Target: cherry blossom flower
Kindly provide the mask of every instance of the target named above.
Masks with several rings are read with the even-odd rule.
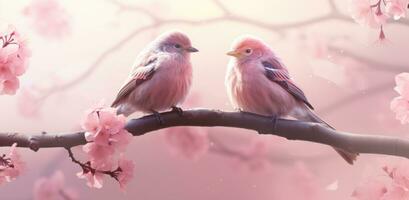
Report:
[[[397,119],[403,124],[409,123],[409,102],[408,100],[403,98],[404,97],[395,97],[391,102],[390,106],[391,110],[395,112],[396,119]]]
[[[380,25],[384,23],[383,19],[387,16],[378,13],[378,14],[375,13],[371,6],[371,1],[369,0],[350,0],[349,5],[349,9],[353,19],[359,24],[373,28],[379,28]]]
[[[86,116],[83,120],[82,125],[83,128],[86,132],[85,136],[87,141],[91,141],[96,143],[100,145],[108,145],[113,142],[110,138],[115,135],[120,134],[129,134],[128,132],[123,130],[126,122],[125,116],[121,115],[116,115],[116,109],[112,108],[97,108],[86,112]],[[116,140],[121,139],[126,139],[126,137],[116,137]]]
[[[83,171],[78,173],[77,176],[82,179],[86,179],[88,186],[92,188],[103,188],[104,176],[108,175],[118,181],[122,190],[125,192],[126,186],[133,177],[133,171],[135,166],[133,162],[124,158],[123,154],[121,154],[118,160],[118,164],[116,170],[112,170],[112,162],[105,162],[104,165],[96,166],[91,163],[93,162],[88,162],[84,164],[81,164]]]
[[[407,188],[405,188],[398,186],[394,186],[383,196],[382,200],[400,200],[409,199],[409,192]]]
[[[88,143],[82,147],[83,150],[88,156],[93,167],[102,167],[108,163],[110,163],[113,155],[114,155],[115,151],[114,147],[110,146],[106,146],[100,145],[97,144],[92,142],[93,143]]]
[[[409,3],[409,0],[379,0],[375,1],[367,0],[350,0],[349,4],[350,6],[350,12],[353,19],[359,24],[373,28],[380,28],[379,39],[381,42],[386,40],[385,31],[384,33],[383,26],[387,23],[388,18],[392,17],[396,20],[406,16],[406,10]]]
[[[107,173],[111,173],[112,165],[113,164],[111,160],[107,160],[107,161],[100,165],[93,165],[93,163],[89,161],[81,165],[82,169],[82,171],[78,173],[77,172],[77,177],[81,179],[85,179],[87,182],[87,186],[92,187],[90,188],[95,188],[99,189],[103,187],[104,180],[105,176]]]
[[[352,196],[360,200],[394,200],[409,199],[409,161],[401,159],[399,162],[390,162],[382,167],[383,175],[375,174],[371,176],[364,182],[357,187],[353,192]]]
[[[205,153],[206,153],[209,147],[209,143],[207,133],[204,129],[189,127],[174,127],[176,128],[171,128],[165,132],[165,138],[167,143],[171,148],[171,149],[175,154],[184,156],[189,159],[196,159]]]
[[[381,200],[381,199],[385,194],[387,191],[387,189],[386,184],[378,180],[370,180],[360,185],[353,191],[352,196],[360,200]]]
[[[103,187],[103,179],[106,174],[116,179],[119,182],[121,189],[125,189],[126,184],[132,179],[134,165],[131,161],[124,159],[123,155],[121,154],[118,160],[118,168],[112,171],[112,167],[116,159],[116,152],[124,152],[131,140],[132,134],[125,130],[125,126],[126,120],[125,116],[116,114],[116,109],[112,108],[106,108],[103,104],[99,104],[86,112],[81,123],[81,127],[86,131],[85,136],[88,143],[83,146],[83,151],[87,154],[89,161],[85,163],[76,162],[82,167],[83,171],[77,174],[79,178],[86,179],[88,187],[99,188]]]
[[[99,189],[103,187],[104,179],[104,174],[100,172],[96,171],[96,172],[89,171],[83,172],[85,171],[77,173],[77,176],[81,179],[86,179],[87,183],[87,187],[88,186],[92,188],[96,188]]]
[[[33,192],[34,200],[64,200],[68,199],[70,200],[74,200],[78,199],[78,196],[76,192],[72,189],[65,186],[65,181],[64,174],[60,171],[56,171],[51,177],[47,178],[41,178],[35,182],[34,189],[33,187]]]
[[[396,86],[394,89],[402,96],[395,97],[391,102],[390,106],[391,110],[395,112],[396,116],[396,120],[397,119],[403,124],[409,123],[409,73],[400,73],[402,74],[398,74],[395,78]]]
[[[16,30],[13,26],[9,25],[10,26],[1,27],[0,30],[0,94],[14,95],[19,87],[19,81],[17,77],[25,73],[28,65],[28,58],[32,55],[27,47],[27,42]]]
[[[407,0],[388,0],[387,2],[386,0],[385,10],[388,15],[393,17],[395,19],[393,20],[398,20],[401,18],[406,17],[406,12],[409,1]]]
[[[126,148],[129,144],[130,143],[133,136],[133,135],[124,129],[121,129],[117,134],[114,134],[110,137],[109,141],[111,142],[109,144],[118,151],[121,152],[125,152]]]
[[[409,99],[409,73],[400,73],[395,77],[396,87],[393,89],[397,92],[405,99]]]
[[[37,32],[41,35],[45,37],[53,38],[58,39],[62,38],[66,36],[70,33],[70,25],[69,16],[66,10],[60,4],[58,0],[37,0],[33,1],[24,9],[23,14],[28,17],[32,25]]]
[[[19,80],[17,77],[11,77],[9,78],[0,80],[0,94],[4,94],[13,95],[15,94],[20,85]]]
[[[126,190],[126,186],[133,177],[133,174],[135,166],[134,162],[130,160],[124,159],[123,155],[122,154],[118,162],[118,166],[119,172],[117,176],[117,179],[119,183],[122,190]]]
[[[21,173],[24,170],[25,166],[24,162],[21,159],[21,157],[16,148],[17,144],[18,143],[14,143],[11,147],[10,152],[7,156],[3,155],[0,159],[0,184],[4,182],[9,182],[17,178]]]
[[[91,142],[84,146],[84,151],[89,154],[92,160],[101,160],[100,158],[113,154],[117,150],[121,152],[124,152],[132,137],[130,133],[124,129],[126,121],[126,118],[122,115],[117,115],[115,109],[111,108],[105,108],[98,106],[99,107],[90,110],[86,112],[85,116],[82,122],[82,128],[86,131],[85,136],[87,141]]]

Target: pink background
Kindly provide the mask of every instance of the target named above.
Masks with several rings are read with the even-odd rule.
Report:
[[[339,130],[367,134],[399,135],[406,138],[407,126],[401,126],[389,108],[390,99],[398,95],[393,91],[395,75],[408,69],[409,28],[402,25],[390,24],[384,28],[389,41],[381,44],[377,42],[378,31],[345,21],[331,20],[286,30],[283,38],[275,32],[238,21],[224,20],[216,22],[192,25],[181,23],[164,24],[136,34],[119,48],[104,55],[101,63],[84,79],[66,90],[54,93],[43,102],[39,117],[28,118],[19,114],[16,103],[19,96],[0,96],[0,130],[4,132],[23,132],[28,134],[46,131],[50,133],[67,132],[79,129],[79,124],[83,111],[101,99],[111,102],[126,76],[138,52],[151,40],[161,32],[171,29],[180,29],[190,35],[193,45],[201,51],[191,57],[195,72],[192,92],[200,97],[200,101],[194,102],[192,106],[228,110],[232,110],[224,89],[224,76],[228,59],[225,54],[234,38],[243,34],[251,34],[262,38],[272,47],[288,66],[291,74],[315,107],[320,116]],[[92,189],[85,186],[85,181],[78,179],[74,174],[81,170],[68,159],[66,152],[61,149],[42,149],[37,153],[24,149],[23,156],[28,168],[17,180],[0,187],[1,199],[14,200],[31,199],[33,183],[40,177],[49,175],[59,168],[66,174],[67,184],[76,188],[82,199],[142,199],[147,200],[166,199],[170,200],[191,199],[201,200],[216,199],[234,199],[238,200],[253,199],[349,199],[354,188],[360,183],[370,167],[376,166],[383,156],[361,155],[354,166],[349,166],[330,148],[323,145],[297,141],[287,141],[264,135],[261,140],[268,141],[268,165],[260,169],[252,170],[247,167],[246,162],[212,151],[194,160],[175,155],[169,149],[163,133],[156,132],[134,138],[126,154],[136,162],[135,177],[128,187],[127,194],[122,193],[114,180],[108,178],[102,189]],[[133,31],[153,23],[146,15],[130,10],[120,10],[113,2],[96,0],[80,1],[59,1],[69,15],[70,29],[67,35],[58,39],[45,37],[34,30],[28,18],[21,14],[30,1],[12,1],[0,0],[0,20],[14,24],[29,38],[33,53],[29,70],[21,78],[23,86],[35,86],[48,87],[69,81],[84,73],[98,57]],[[328,0],[297,0],[281,1],[251,0],[224,0],[223,4],[234,14],[265,23],[284,24],[292,23],[323,15],[329,12]],[[314,66],[331,67],[328,61],[311,57],[312,47],[303,47],[299,38],[303,35],[312,35],[316,38],[339,38],[330,45],[381,63],[382,70],[377,70],[375,66],[344,66],[349,74],[343,75],[330,68],[330,75],[326,78],[314,72]],[[187,0],[168,1],[162,0],[131,0],[122,2],[142,7],[165,19],[204,20],[223,15],[222,11],[210,0],[191,1]],[[231,149],[249,148],[257,133],[251,131],[227,128],[206,129],[212,137],[217,137]],[[336,4],[340,11],[347,16],[347,1],[337,0]],[[337,190],[327,190],[327,186],[338,181]],[[344,82],[334,81],[339,75],[351,81]],[[389,70],[393,65],[402,66],[402,70]],[[373,88],[387,84],[384,88],[371,92]],[[6,152],[8,148],[1,148],[0,152]]]

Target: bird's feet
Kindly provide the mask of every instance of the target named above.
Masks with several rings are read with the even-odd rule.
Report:
[[[172,106],[172,112],[176,112],[181,118],[183,115],[183,109],[179,107],[175,106]]]
[[[276,127],[278,119],[279,119],[277,115],[272,115],[271,118],[273,125],[273,131],[276,131]]]
[[[247,112],[240,108],[235,108],[236,111],[244,114],[252,114],[249,112]]]
[[[160,113],[154,110],[151,110],[155,118],[159,124],[160,125],[164,125],[164,121]]]

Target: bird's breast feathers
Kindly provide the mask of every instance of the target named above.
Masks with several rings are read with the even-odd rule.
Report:
[[[181,62],[169,59],[161,59],[159,64],[155,73],[150,80],[145,82],[135,89],[131,101],[134,106],[143,111],[148,111],[151,109],[160,111],[176,105],[182,102],[185,98],[189,90],[192,80],[192,70],[190,62]]]
[[[234,105],[243,110],[264,115],[284,115],[288,113],[296,103],[295,99],[279,85],[271,81],[266,77],[264,69],[260,66],[243,66],[239,67],[233,67],[229,69],[226,79],[226,85],[228,89],[228,94],[230,99]]]

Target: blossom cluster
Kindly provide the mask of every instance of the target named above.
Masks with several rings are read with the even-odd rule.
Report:
[[[87,154],[89,161],[84,164],[81,164],[83,171],[77,175],[81,178],[85,178],[88,182],[88,186],[96,188],[101,188],[103,185],[103,179],[106,174],[116,179],[119,183],[122,189],[125,189],[125,185],[132,179],[134,165],[132,161],[125,159],[123,154],[132,137],[130,133],[124,129],[126,121],[125,116],[116,114],[116,109],[110,108],[99,107],[88,111],[87,111],[82,122],[82,127],[86,132],[85,137],[88,142],[87,144],[83,146],[83,151]],[[120,154],[118,160],[117,157],[117,153]],[[114,169],[115,163],[117,167]]]
[[[18,77],[24,74],[28,66],[28,59],[30,56],[30,52],[27,46],[27,41],[16,31],[15,27],[9,25],[4,27],[0,27],[0,94],[14,95],[19,87],[19,81]]]
[[[209,143],[208,134],[206,130],[202,128],[188,127],[175,127],[173,128],[169,128],[165,133],[166,142],[169,146],[172,153],[182,156],[188,159],[196,160],[201,156],[208,152],[209,147]]]
[[[390,106],[391,110],[395,112],[396,116],[396,120],[397,119],[403,124],[405,124],[409,122],[409,73],[400,73],[402,74],[398,74],[395,78],[396,85],[395,90],[400,96],[394,98],[391,102]]]
[[[32,2],[24,9],[23,13],[29,20],[34,30],[42,36],[50,38],[58,39],[62,38],[70,33],[70,23],[69,16],[66,10],[60,3],[58,0],[37,0]]]
[[[350,12],[353,19],[358,23],[365,26],[372,28],[380,28],[379,40],[385,39],[385,35],[383,31],[383,25],[386,25],[387,19],[392,18],[395,20],[406,17],[406,11],[408,8],[409,0],[376,0],[376,2],[369,0],[350,0]]]
[[[65,183],[65,179],[64,175],[61,171],[57,171],[50,177],[44,177],[37,180],[34,185],[33,192],[33,196],[34,200],[67,200],[67,199],[71,200],[75,200],[79,199],[78,196],[77,192],[71,188],[66,186]]]
[[[369,177],[369,179],[359,185],[353,192],[352,196],[359,200],[396,200],[409,199],[409,162],[403,159],[402,162],[392,164],[388,163],[382,167],[383,174]]]
[[[14,143],[11,147],[10,151],[8,155],[3,154],[0,158],[0,184],[4,183],[5,182],[9,182],[17,178],[21,173],[24,169],[25,164],[24,163],[21,159],[21,157],[16,148],[17,144],[18,143]]]

